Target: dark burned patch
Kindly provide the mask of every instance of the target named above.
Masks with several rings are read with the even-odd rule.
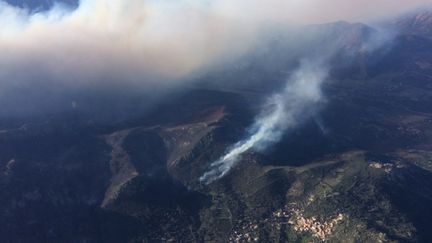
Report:
[[[162,139],[156,131],[141,131],[138,129],[132,131],[125,139],[123,143],[123,148],[128,154],[130,158],[132,163],[139,173],[151,177],[162,177],[167,176],[166,168],[167,154],[166,148],[164,143]]]

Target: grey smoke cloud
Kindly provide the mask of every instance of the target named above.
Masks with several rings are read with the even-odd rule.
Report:
[[[237,34],[245,34],[233,30],[219,18],[185,5],[162,1],[145,1],[131,0],[127,1],[83,0],[77,10],[69,10],[61,6],[57,6],[48,12],[32,13],[0,3],[0,48],[2,52],[0,76],[2,80],[25,79],[25,75],[15,75],[25,66],[27,72],[38,72],[52,79],[65,82],[92,82],[109,79],[127,83],[127,81],[146,82],[181,78],[217,59],[223,53],[228,53],[224,50]]]
[[[261,113],[257,117],[254,123],[248,130],[247,138],[236,143],[222,156],[217,160],[211,164],[211,169],[200,178],[201,182],[208,184],[226,175],[241,159],[244,153],[251,151],[261,151],[278,142],[281,138],[283,134],[289,130],[294,129],[306,119],[313,114],[316,107],[323,99],[320,86],[327,76],[328,70],[323,63],[312,61],[304,61],[297,71],[289,78],[283,91],[270,97]]]
[[[29,10],[13,7],[0,0],[0,76],[2,87],[7,82],[26,82],[37,74],[51,80],[70,83],[107,82],[166,82],[183,78],[212,66],[242,55],[253,47],[260,35],[260,31],[273,22],[287,25],[317,23],[340,20],[360,21],[416,7],[429,2],[430,0],[393,1],[385,0],[372,1],[320,0],[270,0],[265,2],[256,0],[235,0],[200,1],[184,0],[172,1],[150,0],[81,0],[78,8],[73,10],[61,5],[56,5],[52,10],[45,12],[29,12]]]
[[[6,99],[9,112],[30,103],[38,103],[26,98],[26,104],[13,101],[17,93],[22,96],[29,91],[42,93],[47,102],[50,95],[46,90],[51,87],[58,87],[62,90],[86,87],[103,87],[136,86],[145,90],[152,90],[156,87],[171,89],[181,86],[192,77],[239,58],[255,49],[267,32],[263,32],[275,24],[288,27],[292,25],[328,22],[342,19],[350,21],[362,21],[372,19],[383,15],[407,10],[426,4],[431,0],[394,1],[384,0],[371,1],[313,0],[269,0],[264,2],[256,0],[198,0],[178,0],[174,1],[158,0],[81,0],[79,5],[75,10],[57,3],[50,11],[36,12],[11,6],[0,0],[0,91],[0,105],[4,105]],[[63,96],[53,88],[51,92],[57,97]],[[0,117],[11,114],[2,110]]]

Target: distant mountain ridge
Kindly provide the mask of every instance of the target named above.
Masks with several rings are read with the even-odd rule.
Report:
[[[400,18],[396,20],[392,23],[393,27],[399,31],[403,34],[416,35],[425,37],[432,38],[432,10],[423,10]]]

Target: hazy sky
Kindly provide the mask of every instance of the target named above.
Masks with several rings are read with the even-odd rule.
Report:
[[[223,12],[230,13],[237,15],[241,12],[245,15],[255,18],[260,15],[264,18],[273,17],[279,18],[284,14],[287,20],[311,22],[330,21],[342,19],[347,20],[354,20],[361,21],[367,18],[378,16],[389,13],[396,13],[414,7],[424,5],[431,4],[432,0],[400,0],[396,1],[392,0],[362,0],[358,1],[350,0],[268,0],[264,2],[255,0],[196,0],[195,3],[211,6],[218,8]],[[27,7],[33,10],[45,10],[57,2],[66,4],[72,6],[76,6],[80,0],[6,0],[4,1],[14,6]],[[182,2],[187,3],[187,1],[181,0],[159,0],[159,2]],[[149,2],[149,0],[140,0],[143,2]],[[291,10],[296,8],[296,12]]]
[[[328,22],[337,20],[364,21],[408,10],[428,3],[432,0],[265,0],[90,0],[82,0],[77,9],[58,5],[48,11],[37,11],[19,8],[0,1],[0,88],[6,84],[34,81],[35,78],[78,83],[107,81],[126,82],[158,82],[180,79],[199,70],[245,53],[259,38],[261,29],[273,23],[284,24],[304,24]]]
[[[341,20],[352,21],[367,21],[371,19],[391,14],[395,14],[414,8],[432,3],[432,0],[290,0],[286,1],[282,0],[269,0],[262,4],[262,1],[249,1],[245,0],[229,1],[227,0],[225,4],[220,4],[229,9],[235,14],[238,9],[242,9],[246,16],[253,18],[259,17],[263,19],[270,18],[282,21],[291,21],[299,23],[307,23],[305,24],[328,22]]]

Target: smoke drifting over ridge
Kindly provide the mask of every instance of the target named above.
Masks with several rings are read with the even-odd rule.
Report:
[[[202,72],[211,66],[223,63],[227,60],[234,59],[249,51],[260,37],[261,30],[275,23],[287,25],[317,23],[340,20],[359,21],[377,17],[383,13],[403,11],[429,2],[428,0],[401,1],[397,3],[388,0],[370,1],[313,0],[309,1],[285,0],[254,1],[238,0],[199,1],[185,0],[172,1],[150,0],[81,0],[76,10],[60,4],[45,12],[36,12],[11,6],[0,0],[0,50],[2,54],[0,58],[0,87],[3,91],[7,86],[24,84],[38,80],[50,80],[67,84],[110,83],[166,83],[171,86],[179,83],[172,80],[183,80],[193,73]]]
[[[208,184],[222,177],[230,171],[239,161],[243,154],[251,150],[261,151],[278,142],[287,130],[293,129],[312,114],[323,97],[322,97],[320,87],[327,75],[327,70],[322,63],[307,62],[303,62],[299,69],[289,78],[283,91],[270,97],[261,113],[257,117],[255,122],[248,130],[248,134],[247,138],[236,143],[220,158],[211,165],[211,169],[200,178],[200,181]]]

